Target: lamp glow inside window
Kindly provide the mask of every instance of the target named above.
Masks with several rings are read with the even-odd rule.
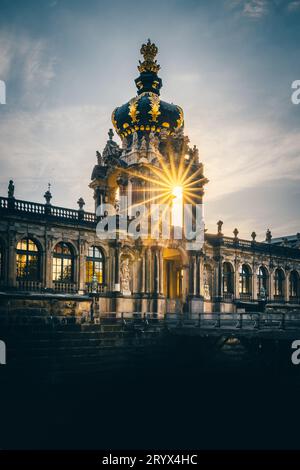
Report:
[[[181,186],[174,186],[172,189],[173,200],[172,205],[172,224],[175,226],[182,227],[183,221],[183,187]]]

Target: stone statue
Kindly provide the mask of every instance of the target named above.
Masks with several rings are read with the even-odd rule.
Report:
[[[141,141],[140,150],[140,158],[146,158],[147,154],[147,142],[145,136],[143,136]]]
[[[100,166],[104,166],[104,161],[102,156],[100,152],[98,151],[96,151],[97,163]]]
[[[15,189],[14,185],[13,180],[11,180],[9,181],[8,192],[8,198],[14,198],[14,189]]]
[[[138,149],[138,136],[137,132],[134,132],[132,136],[132,151],[137,151]]]
[[[121,274],[120,278],[121,284],[121,290],[123,294],[131,294],[130,287],[130,282],[131,278],[130,274],[129,257],[128,259],[127,257],[122,260],[121,265],[120,274]]]
[[[223,221],[219,220],[217,223],[218,231],[218,235],[222,235],[222,229]]]
[[[159,142],[159,138],[151,131],[149,135],[149,150],[155,152],[158,150]]]

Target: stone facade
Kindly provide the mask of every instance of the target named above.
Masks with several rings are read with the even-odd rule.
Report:
[[[189,139],[184,133],[183,110],[179,107],[159,100],[159,91],[163,83],[157,76],[158,65],[151,54],[158,50],[149,43],[141,49],[147,52],[147,61],[140,65],[142,72],[137,80],[138,96],[114,111],[112,121],[121,139],[121,147],[114,141],[112,129],[102,154],[97,151],[97,163],[93,169],[90,185],[95,203],[95,213],[85,212],[83,199],[78,200],[78,210],[52,206],[50,187],[45,194],[45,205],[16,199],[13,181],[9,183],[8,196],[0,198],[0,297],[3,310],[26,308],[75,316],[141,313],[170,314],[183,311],[190,316],[203,312],[234,312],[239,308],[256,308],[262,301],[270,306],[299,304],[300,288],[300,236],[273,240],[269,230],[264,243],[258,242],[253,232],[251,241],[240,240],[236,229],[232,238],[222,234],[222,221],[218,222],[217,234],[204,233],[204,224],[202,228],[204,244],[191,246],[186,233],[180,238],[174,234],[185,227],[185,219],[176,225],[171,212],[178,200],[183,207],[188,203],[194,228],[198,208],[202,208],[206,179],[197,148],[189,146]],[[128,226],[136,224],[136,233],[142,229],[141,207],[146,207],[148,215],[153,213],[152,203],[161,204],[165,209],[158,219],[154,237],[151,225],[139,236],[128,235]],[[110,218],[116,220],[115,237],[99,237],[97,226]],[[169,237],[162,236],[165,219],[169,228]]]

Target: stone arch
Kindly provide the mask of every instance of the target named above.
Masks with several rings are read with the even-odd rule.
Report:
[[[289,299],[292,300],[298,300],[300,295],[300,277],[298,272],[296,269],[292,269],[289,275]]]
[[[224,296],[228,295],[229,296],[233,296],[235,291],[234,286],[234,272],[235,274],[234,266],[232,262],[226,259],[223,263],[222,268],[222,272],[223,292]]]
[[[243,297],[247,298],[251,296],[252,294],[252,280],[253,272],[252,267],[249,263],[245,262],[239,264],[239,290],[240,298],[244,298]]]
[[[179,246],[175,245],[171,245],[163,249],[163,265],[164,263],[163,273],[164,277],[163,282],[163,290],[165,295],[167,299],[179,300],[183,300],[184,290],[183,285],[187,282],[186,278],[188,274],[186,268],[189,264],[188,256],[184,252]],[[187,263],[185,266],[185,261]]]
[[[263,300],[264,299],[269,296],[269,285],[270,273],[267,267],[264,263],[260,263],[257,267],[256,273],[257,287],[257,294],[258,298]]]
[[[284,298],[285,294],[285,285],[286,275],[285,271],[282,267],[278,266],[274,271],[274,299],[281,300]]]

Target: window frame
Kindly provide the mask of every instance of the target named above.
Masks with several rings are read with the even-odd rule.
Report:
[[[61,242],[57,243],[54,247],[52,254],[52,282],[57,283],[71,284],[74,283],[75,271],[75,259],[74,250],[72,246],[67,242]],[[55,260],[60,260],[60,273],[62,276],[65,266],[64,260],[71,260],[71,273],[69,279],[55,279],[54,275],[54,271],[56,266],[55,264]],[[55,251],[58,246],[62,246],[62,250],[65,246],[69,250],[69,254],[62,251],[62,254]],[[57,276],[57,269],[56,274]]]
[[[40,247],[37,241],[30,237],[24,237],[18,241],[16,247],[16,281],[24,281],[41,282],[41,276],[42,272],[41,265],[41,252]],[[25,266],[25,272],[28,273],[24,276],[18,275],[19,270],[18,261],[18,257],[22,255],[26,257]],[[36,274],[34,277],[28,275],[29,257],[36,258]],[[24,242],[26,240],[26,249],[18,248],[20,243]],[[29,247],[30,242],[34,244],[37,250],[30,250]]]
[[[97,280],[98,285],[103,286],[105,283],[105,258],[104,253],[102,248],[96,245],[91,245],[88,249],[88,253],[85,260],[86,266],[85,280],[86,284],[90,284],[93,282],[93,278],[95,274],[95,267],[96,263],[100,263],[101,267],[102,277],[102,282],[98,282],[98,277]],[[92,274],[90,279],[89,280],[88,273],[88,268],[87,266],[88,262],[92,262]],[[95,252],[97,249],[100,255],[100,257],[96,256]],[[90,250],[94,250],[93,251],[92,255],[90,255]]]

